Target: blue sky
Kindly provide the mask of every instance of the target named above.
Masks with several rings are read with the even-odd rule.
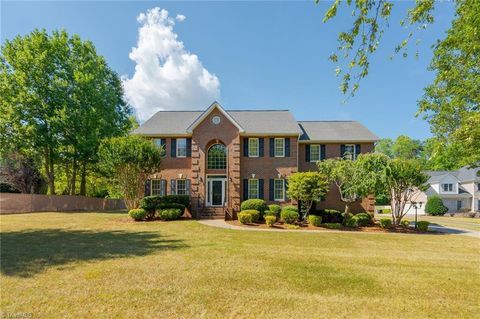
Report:
[[[454,9],[452,3],[441,3],[437,5],[435,24],[417,36],[423,41],[419,44],[420,58],[414,58],[415,45],[411,46],[409,58],[396,57],[393,61],[389,59],[393,49],[408,33],[399,26],[399,21],[413,2],[407,1],[395,1],[390,27],[385,34],[379,50],[372,61],[369,76],[362,83],[356,96],[343,103],[345,98],[338,89],[340,82],[334,75],[335,65],[328,61],[328,56],[335,50],[337,33],[350,25],[350,17],[338,17],[327,24],[322,24],[322,17],[329,3],[323,2],[317,5],[311,2],[58,2],[1,2],[1,41],[28,33],[35,28],[63,28],[93,42],[99,53],[105,56],[110,66],[120,74],[131,80],[132,101],[143,103],[142,113],[148,108],[154,109],[164,102],[156,90],[157,85],[167,92],[174,89],[173,100],[164,103],[170,108],[185,108],[185,103],[192,104],[190,108],[202,108],[213,95],[227,109],[259,108],[290,109],[298,120],[359,120],[380,137],[394,137],[403,134],[422,139],[430,136],[428,123],[414,116],[425,85],[430,84],[434,75],[426,70],[432,55],[430,47],[437,39],[442,38],[452,19]],[[139,14],[156,7],[169,11],[171,36],[177,35],[176,43],[183,42],[184,48],[175,48],[174,60],[183,54],[190,58],[195,54],[199,59],[187,65],[194,70],[187,74],[199,75],[206,70],[208,77],[207,89],[190,79],[177,79],[169,84],[164,70],[150,68],[147,62],[143,63],[144,73],[135,74],[135,66],[153,51],[163,47],[165,38],[158,40],[155,46],[141,45],[137,42],[142,23],[136,20]],[[137,47],[137,61],[128,57],[133,47]],[[149,87],[148,99],[142,100],[142,93]],[[149,71],[160,73],[149,77]]]

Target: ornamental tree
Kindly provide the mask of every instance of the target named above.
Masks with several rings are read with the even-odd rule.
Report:
[[[99,148],[98,156],[100,161],[99,164],[103,172],[112,178],[118,185],[122,192],[127,208],[132,209],[137,208],[144,193],[144,186],[148,176],[159,171],[161,164],[161,149],[156,146],[153,142],[142,137],[133,136],[111,138],[103,141]]]
[[[288,179],[288,188],[287,193],[289,197],[301,202],[301,207],[302,219],[305,220],[314,202],[318,201],[329,191],[328,182],[326,176],[318,172],[299,172],[291,175]]]

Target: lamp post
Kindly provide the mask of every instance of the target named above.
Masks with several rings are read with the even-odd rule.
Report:
[[[415,210],[415,230],[417,230],[417,209],[422,207],[422,202],[416,203],[418,202],[413,202],[413,206]],[[418,207],[417,205],[418,203]]]

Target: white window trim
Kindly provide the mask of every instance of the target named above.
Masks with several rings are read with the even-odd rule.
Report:
[[[273,190],[274,194],[274,201],[284,202],[285,200],[285,181],[286,180],[277,178],[275,179],[274,180],[274,186]],[[282,189],[282,198],[276,198],[275,195],[275,189],[276,181],[281,181]]]
[[[248,157],[252,157],[254,158],[259,157],[259,138],[248,138]],[[257,154],[255,155],[251,155],[250,152],[250,148],[251,142],[252,140],[256,140],[257,144],[257,149],[256,147],[257,151],[256,149]]]
[[[186,158],[187,148],[187,139],[185,138],[177,138],[176,143],[176,157],[179,158]],[[185,155],[179,155],[179,143],[180,145],[179,141],[181,140],[185,141]]]
[[[179,195],[186,195],[188,194],[187,187],[187,179],[181,178],[183,179],[176,179],[176,193],[174,194]],[[179,194],[179,181],[185,181],[185,193],[183,194]]]
[[[150,194],[153,195],[154,195],[153,192],[154,188],[153,187],[153,182],[155,181],[159,181],[160,185],[159,186],[159,194],[155,196],[164,196],[166,194],[166,190],[165,189],[162,195],[162,179],[151,179],[150,182]]]
[[[274,141],[274,157],[280,157],[278,158],[285,157],[285,138],[275,138]],[[277,146],[277,140],[282,140],[283,147],[282,148],[282,155],[277,155],[277,149],[276,144]]]
[[[315,162],[320,161],[322,157],[321,152],[321,145],[319,144],[311,144],[310,147],[310,162]],[[311,153],[312,147],[318,147],[318,159],[315,159],[317,160],[312,159],[312,151]]]
[[[347,153],[346,151],[347,147],[352,147],[353,149],[352,156],[352,160],[356,160],[356,145],[354,144],[345,144],[345,153]],[[345,154],[342,154],[343,157],[345,157]]]
[[[259,199],[259,179],[248,179],[248,199]],[[258,195],[254,198],[250,197],[250,181],[256,181],[256,195]]]
[[[440,186],[441,192],[444,193],[456,193],[456,190],[455,183],[442,183]],[[452,185],[452,190],[445,190],[443,186],[445,185]]]

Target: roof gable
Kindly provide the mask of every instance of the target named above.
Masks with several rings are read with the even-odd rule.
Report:
[[[216,109],[220,111],[232,124],[238,128],[241,133],[244,132],[244,129],[223,109],[219,103],[215,101],[211,104],[209,108],[202,113],[187,129],[187,133],[191,134],[196,127],[202,122],[206,119],[211,112]]]

